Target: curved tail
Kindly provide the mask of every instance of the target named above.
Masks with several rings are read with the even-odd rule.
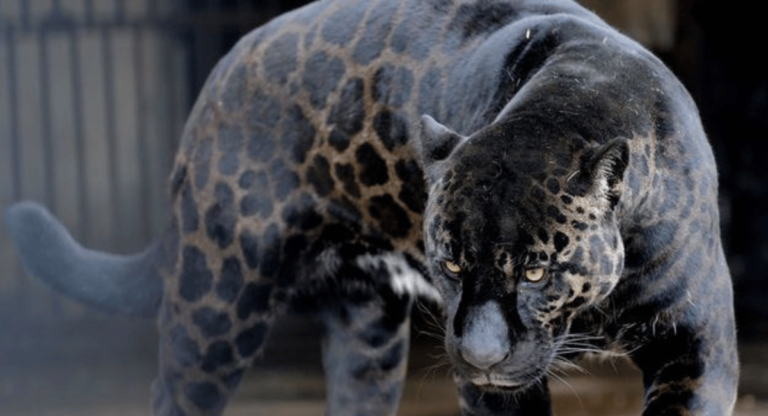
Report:
[[[6,210],[5,219],[11,236],[26,270],[57,291],[88,305],[109,313],[145,317],[157,316],[163,293],[163,282],[158,273],[155,261],[158,244],[154,244],[139,254],[127,256],[108,254],[87,249],[74,240],[67,230],[47,209],[33,202],[18,202]]]

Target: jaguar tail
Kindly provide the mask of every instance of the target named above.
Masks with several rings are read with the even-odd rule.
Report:
[[[87,249],[77,242],[60,222],[44,206],[31,202],[19,202],[8,208],[5,213],[6,225],[18,251],[22,264],[29,274],[35,276],[55,290],[87,305],[108,313],[142,317],[157,316],[163,293],[163,283],[156,264],[159,242],[154,243],[138,254],[124,256],[105,253]]]

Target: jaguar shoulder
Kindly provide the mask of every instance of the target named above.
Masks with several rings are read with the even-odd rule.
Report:
[[[327,414],[394,415],[405,375],[411,305],[420,295],[443,303],[446,322],[445,345],[455,372],[464,415],[551,415],[546,375],[552,366],[582,353],[605,349],[626,351],[643,372],[646,391],[644,415],[727,415],[733,410],[738,375],[731,284],[719,237],[716,167],[694,104],[680,83],[655,57],[571,1],[338,0],[317,2],[281,17],[245,36],[212,72],[187,122],[171,178],[172,213],[167,232],[145,251],[134,256],[115,256],[82,248],[50,214],[37,204],[21,203],[8,210],[7,221],[27,270],[63,293],[106,311],[160,317],[160,372],[153,391],[155,415],[218,415],[282,313],[296,311],[316,314],[328,327],[323,353],[328,382]]]

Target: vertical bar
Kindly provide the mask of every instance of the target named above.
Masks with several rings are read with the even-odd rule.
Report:
[[[39,77],[41,85],[40,91],[41,123],[44,181],[43,186],[46,204],[52,212],[57,213],[57,203],[54,190],[54,149],[51,132],[52,123],[51,110],[50,72],[49,67],[48,44],[46,29],[42,27],[37,29],[39,48]],[[60,316],[62,309],[62,303],[58,297],[47,295],[50,301],[51,311],[53,315]]]
[[[168,125],[169,129],[167,153],[169,159],[172,164],[181,137],[181,133],[186,117],[193,105],[198,91],[184,89],[189,93],[182,96],[179,92],[179,86],[183,83],[172,82],[167,92],[173,101],[169,103],[168,115],[173,122]],[[179,46],[178,37],[176,37],[172,49],[170,44],[171,37],[167,35],[165,43],[168,52],[167,56],[172,57],[171,65],[167,65],[168,72],[167,79],[176,79],[176,72],[182,73],[183,68],[179,68]],[[182,9],[181,3],[177,3],[176,9]],[[168,175],[172,169],[166,169]],[[178,116],[181,111],[182,117]],[[178,53],[171,53],[176,50]],[[181,119],[181,125],[178,123]]]
[[[121,24],[125,23],[126,19],[126,17],[125,0],[114,0],[116,1],[115,12],[115,17],[117,24]]]
[[[74,26],[70,28],[69,36],[70,44],[70,66],[72,87],[73,91],[72,98],[72,104],[74,120],[74,129],[77,159],[77,178],[79,194],[78,204],[79,216],[78,228],[80,233],[81,238],[87,238],[90,234],[89,224],[90,212],[88,204],[88,190],[86,176],[86,162],[85,157],[86,153],[84,133],[84,124],[82,88],[80,61],[80,52],[77,29]]]
[[[28,30],[31,24],[30,20],[30,16],[29,3],[27,0],[20,0],[21,20],[22,26],[24,30]]]
[[[156,22],[158,15],[158,4],[159,2],[150,0],[149,2],[148,0],[148,13],[149,21],[150,21],[152,25],[156,25],[158,23]]]
[[[199,91],[198,75],[202,60],[202,56],[205,52],[201,50],[201,29],[193,25],[185,28],[188,34],[185,38],[185,46],[187,49],[187,70],[188,74],[187,85],[188,83],[187,89],[193,95],[197,94]],[[186,110],[192,107],[193,103],[191,102],[185,104],[185,110]]]
[[[167,98],[168,96],[167,107],[168,116],[167,118],[165,139],[167,139],[168,147],[166,154],[173,155],[176,149],[179,138],[176,123],[178,120],[178,111],[181,106],[185,112],[188,112],[193,103],[178,103],[178,94],[176,90],[178,82],[168,82],[164,84]],[[163,48],[166,52],[162,55],[168,60],[164,66],[165,72],[163,77],[167,80],[172,80],[176,78],[174,71],[175,69],[175,56],[170,45],[170,37],[166,37],[163,41]]]
[[[8,47],[8,59],[7,63],[8,83],[8,96],[10,112],[10,121],[9,125],[10,141],[10,154],[12,196],[14,201],[20,200],[22,195],[21,174],[22,168],[21,147],[19,141],[19,103],[17,87],[16,62],[16,50],[15,39],[12,29],[8,28],[5,33],[5,41]],[[8,301],[14,304],[9,306],[15,309],[22,308],[24,304],[22,291],[25,286],[23,283],[26,276],[18,260],[12,262],[12,274],[17,282],[15,286],[18,288],[13,297]],[[25,314],[28,313],[28,308],[23,308]]]
[[[86,18],[86,22],[85,22],[87,26],[91,26],[94,25],[95,19],[93,0],[86,0]]]
[[[89,233],[83,235],[84,237],[90,237],[90,221],[89,191],[87,178],[86,141],[84,130],[80,130],[77,134],[77,151],[79,160],[78,173],[81,178],[81,185],[83,192],[81,195],[82,213],[81,222],[83,230]],[[80,78],[79,51],[80,49],[76,39],[72,39],[72,47],[77,53],[78,61],[73,61],[77,68],[73,73],[73,82],[76,77],[77,84],[72,86],[75,90],[74,99],[76,101],[75,106],[79,120],[75,122],[83,127],[84,121],[82,108],[85,104],[82,88],[82,79]],[[85,0],[85,20],[83,24],[84,27],[92,27],[95,23],[95,16],[93,0]]]
[[[142,27],[137,26],[133,28],[133,55],[135,82],[135,87],[137,91],[137,134],[138,146],[137,163],[140,165],[139,174],[140,185],[142,198],[141,199],[142,228],[140,234],[141,241],[148,241],[151,236],[151,200],[152,194],[149,187],[150,182],[149,173],[149,169],[145,165],[149,162],[149,158],[147,140],[147,125],[145,107],[143,104],[145,83],[144,78],[144,61]]]
[[[90,235],[90,227],[91,211],[88,203],[89,197],[89,189],[87,183],[87,170],[85,128],[84,113],[83,109],[84,103],[82,81],[80,49],[80,32],[77,25],[68,26],[69,51],[70,55],[69,61],[72,90],[72,104],[75,147],[76,168],[78,224],[77,225],[81,241],[86,242]]]
[[[111,43],[110,41],[111,35],[109,27],[105,26],[102,29],[102,53],[104,73],[104,87],[107,139],[107,147],[109,179],[110,186],[109,195],[114,207],[111,220],[111,246],[116,247],[116,242],[118,234],[118,227],[119,219],[122,218],[122,205],[120,202],[119,182],[117,165],[118,161],[117,153],[114,93],[113,88],[113,61]]]
[[[7,61],[8,85],[8,97],[10,104],[10,147],[12,156],[10,159],[12,175],[12,184],[13,188],[12,193],[14,200],[21,200],[21,148],[19,142],[19,115],[18,110],[19,106],[16,79],[16,48],[15,41],[12,30],[9,28],[5,34],[6,42],[8,46],[8,52],[9,60]]]
[[[51,134],[51,105],[50,82],[48,48],[47,35],[41,27],[38,31],[39,55],[40,66],[39,67],[39,78],[41,86],[40,91],[42,145],[43,155],[43,167],[45,182],[43,186],[45,198],[45,202],[54,214],[56,211],[56,205],[55,196],[53,191],[54,177],[54,152]]]
[[[150,78],[146,81],[150,84],[151,96],[156,106],[156,111],[147,127],[151,129],[151,137],[160,139],[151,144],[153,159],[151,190],[155,203],[152,207],[151,227],[152,231],[162,230],[167,214],[169,196],[165,191],[167,182],[163,181],[162,185],[158,185],[158,179],[165,180],[166,167],[171,163],[169,148],[172,142],[171,130],[168,126],[172,123],[168,113],[169,103],[169,96],[167,92],[168,82],[164,83],[162,75],[169,65],[162,59],[170,59],[170,54],[166,47],[171,37],[179,34],[178,21],[184,18],[173,12],[177,2],[171,1],[163,3],[166,7],[160,8],[157,1],[149,0],[147,9],[148,23],[147,35],[156,41],[158,46],[149,48],[152,53],[150,61],[151,67],[146,68]],[[162,207],[165,211],[161,217],[155,211],[158,207]],[[168,19],[169,15],[174,19]]]
[[[206,19],[206,25],[201,25],[197,33],[196,45],[196,49],[202,52],[198,54],[198,61],[196,67],[196,88],[194,91],[195,96],[199,93],[204,84],[211,66],[211,62],[215,62],[215,56],[219,54],[223,37],[221,32],[222,22],[221,16],[223,7],[216,7],[216,0],[208,0],[204,16],[212,16]]]
[[[158,109],[159,116],[153,119],[161,121],[157,128],[164,145],[163,156],[172,154],[175,143],[172,139],[174,133],[173,124],[175,120],[175,114],[171,111],[176,108],[170,103],[173,98],[170,92],[174,77],[173,68],[170,64],[172,57],[172,51],[169,44],[173,38],[172,34],[183,38],[186,34],[186,27],[178,26],[178,22],[184,22],[177,14],[167,10],[163,10],[164,16],[173,16],[172,24],[164,24],[160,16],[161,10],[156,6],[159,2],[151,1],[149,11],[153,21],[154,27],[161,35],[159,39],[160,44],[159,48],[161,52],[159,58],[155,60],[157,65],[154,69],[155,90],[159,102]],[[163,160],[163,162],[171,162],[171,160]]]
[[[201,46],[202,30],[199,26],[195,24],[197,15],[201,13],[197,7],[189,11],[194,15],[191,18],[191,24],[185,24],[182,29],[182,32],[186,50],[188,79],[187,80],[187,90],[194,95],[198,93],[199,89],[198,73],[202,64],[204,52]],[[185,103],[186,107],[185,110],[192,107],[193,103]]]

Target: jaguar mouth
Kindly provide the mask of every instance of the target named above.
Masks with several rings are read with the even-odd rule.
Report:
[[[484,374],[473,378],[469,381],[476,386],[488,389],[515,390],[523,386],[524,383],[519,381],[497,376]]]
[[[522,381],[517,378],[504,375],[490,373],[492,374],[478,374],[473,376],[469,381],[479,387],[489,390],[498,390],[511,391],[520,389],[530,384],[530,381]]]
[[[478,371],[467,374],[465,379],[481,389],[489,391],[509,392],[513,392],[527,389],[539,380],[546,375],[546,369],[535,365],[534,368],[521,369],[517,371]]]

